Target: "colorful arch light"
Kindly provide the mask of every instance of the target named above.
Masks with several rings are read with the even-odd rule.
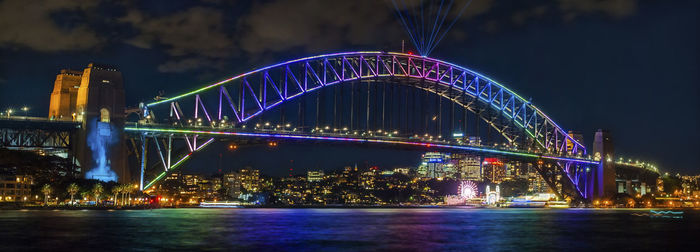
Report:
[[[171,112],[180,118],[181,111],[173,103],[188,98],[195,98],[195,118],[206,115],[206,120],[210,122],[216,118],[221,120],[224,113],[233,113],[229,118],[234,118],[239,122],[245,122],[265,111],[296,97],[320,88],[342,83],[360,80],[379,81],[383,78],[406,77],[410,80],[429,81],[440,84],[444,88],[457,90],[499,112],[527,133],[528,137],[533,138],[542,148],[551,153],[563,153],[568,151],[585,154],[585,147],[528,100],[497,82],[479,73],[452,63],[428,57],[397,53],[370,51],[327,54],[293,60],[258,69],[170,98],[146,104],[147,110],[162,104],[171,104]],[[207,92],[219,92],[218,109],[207,109],[199,95]],[[466,107],[456,99],[448,97],[454,102]],[[280,78],[272,76],[279,73]],[[508,139],[506,133],[500,132]],[[216,110],[215,114],[207,113]]]

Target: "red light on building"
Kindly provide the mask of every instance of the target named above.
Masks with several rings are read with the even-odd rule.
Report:
[[[503,165],[503,162],[496,158],[484,158],[483,164],[486,165],[490,164],[492,165],[496,165],[498,166]]]

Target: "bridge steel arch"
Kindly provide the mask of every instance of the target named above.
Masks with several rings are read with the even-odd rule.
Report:
[[[552,157],[573,157],[579,160],[558,161],[559,170],[539,171],[543,176],[556,177],[563,174],[569,179],[569,196],[576,194],[581,198],[588,198],[588,188],[592,186],[580,162],[590,165],[597,162],[580,157],[586,153],[585,146],[569,136],[565,130],[529,101],[501,84],[481,74],[455,64],[427,57],[400,53],[369,51],[365,52],[349,52],[321,55],[293,60],[258,69],[170,98],[166,98],[144,105],[140,124],[157,123],[156,114],[152,111],[168,109],[170,118],[174,118],[177,125],[184,128],[184,120],[193,119],[198,121],[198,129],[216,129],[225,124],[231,125],[242,124],[281,104],[315,90],[344,83],[359,82],[384,82],[408,85],[434,93],[474,112],[472,105],[477,103],[511,122],[507,125],[495,123],[493,118],[480,117],[509,141],[514,141],[523,134],[535,143],[540,152]],[[148,188],[165,175],[169,169],[173,169],[191,157],[193,153],[200,150],[212,142],[217,134],[208,134],[204,131],[190,131],[184,135],[189,151],[177,161],[171,161],[171,139],[159,142],[156,135],[163,133],[178,134],[176,129],[151,133],[165,171],[145,186],[143,177],[149,129],[140,128],[142,146],[141,151],[141,189]],[[180,103],[194,104],[193,117],[184,114]],[[509,125],[517,126],[522,134],[514,134]],[[547,181],[551,188],[557,187],[554,181]],[[427,88],[424,83],[437,84]],[[165,149],[167,154],[162,154],[161,149]],[[206,137],[198,142],[198,137]]]
[[[586,147],[567,134],[567,132],[531,102],[499,83],[481,74],[458,65],[427,57],[407,54],[370,51],[368,52],[351,52],[321,55],[293,60],[250,71],[190,92],[147,104],[145,109],[151,109],[157,106],[170,105],[172,115],[179,117],[183,116],[182,110],[176,102],[189,98],[195,98],[194,118],[205,117],[210,126],[221,120],[225,114],[232,114],[237,122],[245,122],[260,114],[296,97],[317,89],[346,82],[396,80],[415,83],[425,81],[437,83],[444,89],[438,91],[430,90],[462,106],[467,106],[459,101],[458,96],[466,95],[498,112],[523,130],[546,152],[552,154],[566,154],[568,144],[570,147],[569,154],[586,154]],[[218,92],[218,108],[210,115],[201,96],[210,91]],[[507,135],[504,129],[500,127],[499,132],[511,141],[515,137]],[[446,92],[450,89],[460,91],[456,93]]]

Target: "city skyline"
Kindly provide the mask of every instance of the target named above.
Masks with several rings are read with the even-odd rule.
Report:
[[[666,251],[694,251],[700,231],[700,156],[695,143],[700,142],[699,0],[609,0],[264,0],[260,1],[194,0],[147,1],[131,0],[0,0],[0,245],[7,251],[202,251]]]

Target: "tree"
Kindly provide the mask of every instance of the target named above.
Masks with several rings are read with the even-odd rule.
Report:
[[[114,204],[115,206],[118,205],[118,197],[121,190],[121,189],[120,185],[114,185],[111,190],[112,193],[114,198]]]
[[[71,201],[71,205],[74,205],[74,195],[78,193],[80,188],[79,187],[76,183],[71,183],[67,188],[67,192],[70,194],[71,198],[70,203]]]
[[[45,205],[48,205],[48,198],[52,191],[52,189],[50,185],[48,184],[46,184],[42,187],[41,191],[44,195],[45,197]]]
[[[126,183],[125,188],[127,195],[126,194],[128,205],[131,205],[131,194],[135,189],[136,188],[131,186],[133,185],[129,184],[127,184]]]
[[[529,184],[528,180],[523,178],[516,178],[518,179],[504,181],[500,184],[501,190],[503,196],[517,196],[526,194],[528,190]]]
[[[104,189],[101,183],[98,183],[94,185],[92,189],[92,193],[95,197],[96,201],[96,205],[99,204],[99,200],[101,195],[104,191]]]
[[[85,200],[87,201],[88,197],[90,196],[90,192],[88,191],[84,191],[80,193],[81,197]]]

